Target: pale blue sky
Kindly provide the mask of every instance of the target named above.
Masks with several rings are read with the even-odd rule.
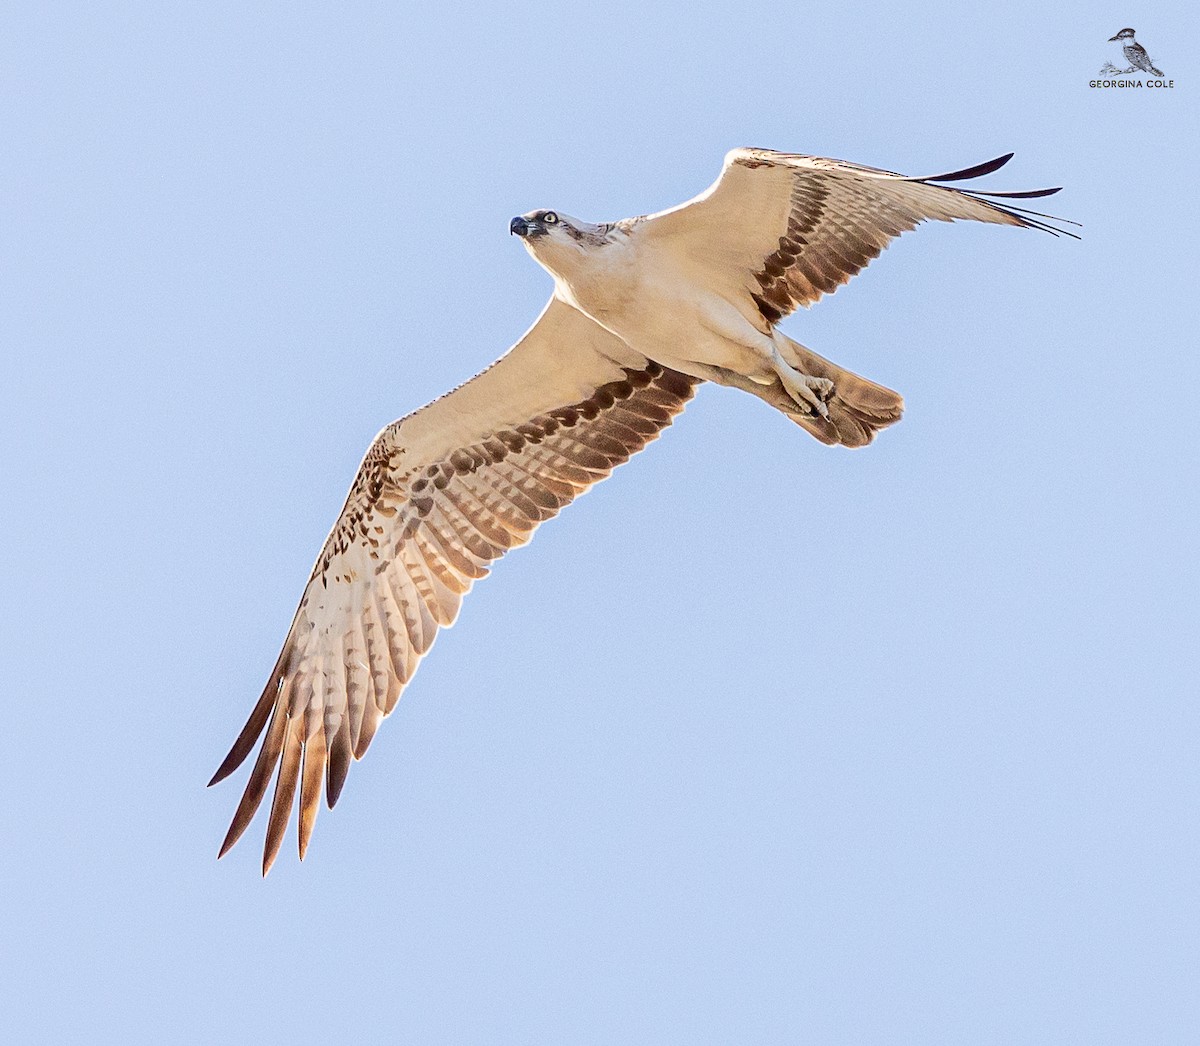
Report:
[[[1195,1040],[1198,955],[1197,470],[1196,203],[1200,37],[1187,4],[830,5],[787,3],[549,5],[41,3],[10,4],[0,18],[0,291],[4,728],[0,1038],[12,1043],[1133,1043]],[[509,216],[542,205],[600,221],[673,205],[709,184],[729,147],[746,144],[831,155],[917,174],[1017,153],[997,188],[1067,187],[1051,208],[1086,225],[1083,243],[995,227],[925,226],[786,330],[818,351],[904,393],[908,415],[865,452],[826,449],[750,396],[709,387],[659,442],[499,565],[436,647],[298,865],[292,837],[268,880],[258,877],[262,822],[226,860],[213,859],[245,778],[204,789],[270,670],[314,556],[373,433],[489,363],[529,325],[550,284],[506,230]],[[1173,91],[1089,91],[1116,31],[1129,23],[1177,86]]]

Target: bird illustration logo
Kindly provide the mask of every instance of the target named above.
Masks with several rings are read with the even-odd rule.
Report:
[[[1160,79],[1165,75],[1155,67],[1147,52],[1143,46],[1135,40],[1135,30],[1131,28],[1123,28],[1108,41],[1122,43],[1124,57],[1129,67],[1121,70],[1109,63],[1101,70],[1102,74],[1116,73],[1121,74],[1129,74],[1140,70]]]

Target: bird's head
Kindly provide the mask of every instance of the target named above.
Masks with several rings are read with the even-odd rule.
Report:
[[[1134,40],[1135,30],[1131,28],[1125,28],[1109,39],[1109,42]]]
[[[552,210],[536,210],[514,218],[510,221],[510,233],[521,237],[530,254],[553,275],[570,275],[592,252],[608,243],[609,226],[592,224]]]

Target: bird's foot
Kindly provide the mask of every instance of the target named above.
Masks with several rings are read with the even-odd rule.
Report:
[[[785,389],[796,404],[804,409],[805,413],[829,419],[828,401],[834,391],[834,384],[831,380],[800,373],[789,368],[788,372],[779,373]]]

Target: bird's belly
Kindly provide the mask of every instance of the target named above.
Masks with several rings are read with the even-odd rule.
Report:
[[[638,352],[666,366],[702,377],[707,376],[703,368],[712,367],[734,370],[749,376],[769,373],[772,347],[771,340],[753,327],[733,306],[717,298],[697,300],[647,290],[627,301],[622,308],[595,318]]]

